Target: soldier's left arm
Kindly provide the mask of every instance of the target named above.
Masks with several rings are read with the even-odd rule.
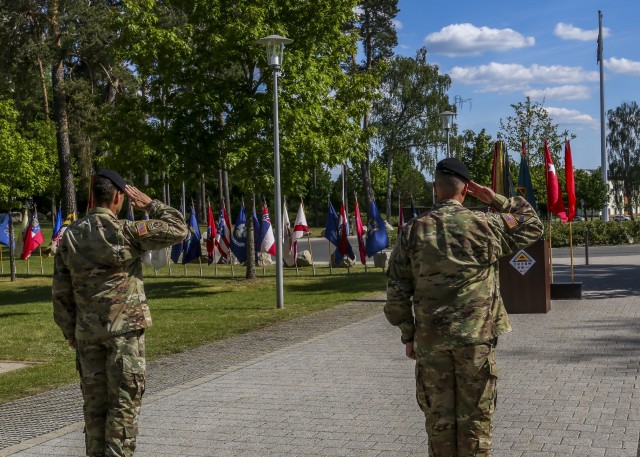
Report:
[[[66,248],[65,244],[61,244],[54,258],[54,270],[52,284],[52,295],[54,320],[61,330],[65,338],[69,341],[75,339],[76,310],[75,301],[72,288],[72,284],[70,272],[65,263],[63,257],[63,253]]]
[[[152,200],[147,207],[150,219],[141,221],[124,221],[124,226],[125,236],[135,247],[141,251],[153,250],[171,246],[184,240],[188,233],[188,230],[183,217],[179,211],[157,200]]]
[[[526,247],[539,240],[543,233],[543,225],[533,208],[524,198],[520,196],[509,198],[496,194],[491,204],[500,213],[492,213],[488,215],[489,225],[496,236],[500,252],[499,256],[508,255]]]
[[[387,291],[387,299],[384,309],[385,315],[388,321],[393,325],[399,327],[402,334],[401,338],[404,343],[410,342],[414,339],[415,327],[412,304],[412,299],[414,292],[414,279],[410,259],[406,247],[406,239],[403,235],[404,229],[399,235],[391,255],[388,269],[386,274],[388,278]]]

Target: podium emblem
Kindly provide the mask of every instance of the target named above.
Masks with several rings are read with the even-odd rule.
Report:
[[[523,275],[527,274],[526,273],[536,262],[525,250],[521,250],[516,253],[509,263],[519,272]]]

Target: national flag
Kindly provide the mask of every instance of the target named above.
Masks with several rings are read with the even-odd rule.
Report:
[[[398,227],[398,231],[399,233],[402,229],[404,225],[403,206],[402,202],[400,200],[399,204],[399,208]]]
[[[57,231],[54,228],[54,233],[50,247],[50,251],[52,255],[56,253],[59,245],[62,240],[62,237],[68,226],[77,219],[76,217],[76,213],[70,213],[65,219],[62,223],[60,227]],[[61,219],[62,209],[60,209],[58,215],[58,219]],[[58,221],[56,221],[56,228],[58,225]]]
[[[359,251],[361,263],[364,265],[366,264],[366,248],[364,238],[364,229],[359,208],[358,202],[356,199],[355,203],[355,207],[354,211],[356,228],[356,235],[357,235]]]
[[[231,243],[231,250],[236,258],[240,263],[244,263],[247,259],[247,239],[246,216],[244,205],[242,206],[235,222],[235,226],[232,234]]]
[[[267,253],[271,255],[276,255],[275,237],[273,231],[270,220],[267,204],[265,202],[263,206],[261,225],[261,243],[260,252]]]
[[[130,203],[128,206],[127,216],[127,220],[131,221],[135,221],[134,210],[133,212],[133,207]]]
[[[253,224],[254,228],[254,249],[256,261],[256,264],[258,264],[259,258],[258,256],[260,251],[260,248],[262,241],[260,223],[256,212],[255,205],[254,205],[252,213]]]
[[[189,236],[189,233],[186,238],[180,242],[172,246],[170,256],[171,260],[176,264],[179,262],[181,254],[183,254],[184,250],[184,246],[186,241]],[[184,199],[181,199],[181,212],[183,216],[186,220],[185,208],[185,204]]]
[[[346,209],[343,200],[341,207],[339,223],[338,228],[338,242],[339,240],[338,250],[342,256],[346,256],[350,259],[355,259],[355,256],[348,238],[350,234],[350,230],[346,213]]]
[[[25,207],[22,214],[21,229],[21,233],[18,245],[17,251],[22,252],[24,248],[24,245],[26,237],[27,231],[30,225],[30,213],[27,207]]]
[[[207,236],[206,243],[208,258],[208,264],[210,265],[214,262],[214,258],[215,240],[217,234],[214,216],[211,204],[209,202],[208,206],[207,219]]]
[[[519,167],[519,172],[517,188],[522,197],[524,197],[537,213],[538,209],[535,194],[529,170],[528,160],[526,156],[525,141],[522,139],[522,150],[521,159]]]
[[[41,230],[38,219],[37,214],[37,209],[33,209],[35,210],[31,219],[31,223],[28,228],[25,236],[21,258],[22,260],[26,260],[37,247],[41,245],[44,241],[44,237]]]
[[[324,233],[324,237],[332,244],[336,247],[334,254],[334,259],[336,264],[342,263],[343,257],[338,248],[339,244],[338,231],[339,223],[339,219],[337,214],[333,206],[329,200],[328,214],[327,215]]]
[[[223,204],[219,217],[218,222],[217,233],[215,239],[215,243],[219,253],[222,258],[226,260],[229,258],[230,246],[230,228],[229,217],[227,213],[226,208]]]
[[[55,239],[58,234],[58,233],[62,228],[63,223],[62,218],[62,208],[57,211],[56,219],[53,227],[52,234],[52,240]]]
[[[189,234],[183,244],[184,246],[182,258],[182,264],[185,264],[197,259],[201,256],[201,233],[199,229],[194,207],[192,205],[191,210],[189,224]]]
[[[555,214],[564,222],[568,220],[567,218],[558,180],[555,167],[553,163],[546,139],[544,143],[545,147],[545,159],[546,179],[547,201],[548,211]]]
[[[567,216],[569,221],[572,221],[576,212],[576,197],[575,190],[574,173],[572,161],[572,154],[569,140],[567,140],[565,144],[565,170],[566,186],[568,201]]]
[[[0,226],[0,243],[10,248],[10,228],[9,224],[11,223],[11,218],[10,211],[6,211],[4,220]],[[14,237],[13,244],[14,250],[16,246],[15,239]]]
[[[283,230],[283,260],[286,266],[291,266],[295,265],[294,241],[292,229],[290,220],[288,214],[286,200],[283,209],[283,220],[282,224]]]
[[[494,152],[492,170],[492,190],[497,193],[507,197],[511,197],[515,195],[513,187],[513,181],[509,169],[508,155],[503,141],[496,141],[494,147]]]
[[[369,214],[369,220],[365,243],[366,245],[366,253],[369,258],[376,253],[386,248],[389,242],[388,235],[385,223],[381,216],[375,203],[372,199]]]
[[[294,258],[298,257],[297,256],[297,246],[298,240],[302,238],[305,234],[309,233],[309,229],[304,211],[304,207],[301,201],[297,214],[293,230],[294,248]]]

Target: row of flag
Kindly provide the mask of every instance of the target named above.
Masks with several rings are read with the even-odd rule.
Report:
[[[544,143],[545,151],[545,163],[547,206],[549,212],[555,214],[564,222],[573,220],[576,213],[576,200],[574,174],[570,141],[565,140],[565,177],[567,197],[567,209],[565,207],[554,163],[546,139]],[[502,142],[498,141],[495,145],[492,173],[492,188],[495,192],[508,196],[514,194],[508,167],[507,156]],[[520,193],[531,205],[537,212],[538,209],[529,169],[524,139],[523,141],[517,188]]]
[[[385,222],[382,218],[374,201],[371,202],[366,234],[363,226],[357,198],[354,207],[354,214],[359,251],[359,257],[362,264],[366,265],[366,257],[370,257],[387,247],[389,240]],[[345,256],[352,260],[355,260],[355,255],[348,239],[350,235],[349,221],[346,212],[344,201],[343,200],[339,216],[330,201],[326,220],[324,236],[329,242],[335,246],[334,257],[335,264],[341,264]]]

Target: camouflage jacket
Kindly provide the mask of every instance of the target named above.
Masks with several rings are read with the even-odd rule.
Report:
[[[391,255],[388,271],[387,301],[384,310],[388,321],[401,329],[403,342],[414,340],[415,353],[482,343],[512,329],[499,291],[498,259],[524,248],[542,237],[543,226],[532,207],[521,197],[507,198],[497,194],[491,204],[499,213],[473,212],[454,200],[444,200],[437,203],[433,210],[408,222],[400,233]]]
[[[54,320],[61,329],[66,339],[100,340],[151,326],[151,317],[144,290],[140,257],[144,251],[168,247],[183,240],[188,232],[181,212],[153,199],[148,208],[150,219],[143,221],[118,220],[109,209],[99,207],[90,210],[87,216],[71,224],[65,232],[55,257],[52,290]]]

